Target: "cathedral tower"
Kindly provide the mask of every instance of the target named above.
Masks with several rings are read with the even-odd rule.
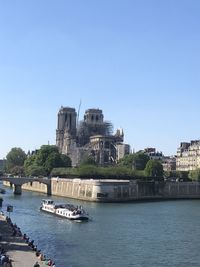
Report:
[[[87,124],[103,124],[103,116],[104,118],[102,111],[103,110],[97,109],[89,109],[85,111],[84,120]]]
[[[75,110],[74,108],[66,107],[61,107],[58,113],[58,120],[56,134],[56,145],[58,146],[59,150],[59,151],[64,153],[63,148],[64,142],[64,138],[67,134],[68,138],[69,136],[73,139],[76,138],[76,119],[77,115]]]

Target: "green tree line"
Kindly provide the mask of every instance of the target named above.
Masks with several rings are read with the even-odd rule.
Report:
[[[48,176],[73,177],[87,178],[128,179],[134,179],[144,177],[152,177],[150,178],[160,177],[160,179],[163,175],[162,165],[160,162],[149,160],[149,157],[143,153],[139,152],[134,154],[127,155],[122,159],[119,162],[116,166],[108,167],[101,167],[97,165],[93,158],[89,157],[84,158],[80,165],[76,168],[71,168],[71,161],[69,157],[65,155],[59,153],[57,146],[43,145],[40,149],[36,151],[30,156],[30,153],[26,154],[21,148],[12,148],[10,152],[7,154],[6,161],[6,171],[12,175],[27,176]]]
[[[62,167],[71,167],[71,160],[68,156],[60,154],[57,147],[55,146],[47,145],[43,145],[39,150],[35,151],[32,155],[28,154],[28,155],[20,148],[12,148],[10,152],[7,154],[6,161],[6,172],[11,174],[13,175],[24,176],[22,175],[31,176],[49,176],[53,168]]]
[[[163,173],[163,168],[161,162],[156,160],[151,160],[146,154],[139,152],[127,155],[119,161],[117,165],[110,167],[99,167],[92,157],[88,157],[84,158],[80,165],[75,168],[71,168],[71,159],[67,156],[59,153],[57,146],[44,145],[32,154],[28,153],[27,154],[20,148],[12,148],[6,157],[6,166],[5,171],[13,175],[24,176],[22,175],[31,176],[49,176],[70,177],[113,179],[152,179],[156,180],[170,177],[179,178],[185,180],[193,180],[200,181],[200,169],[187,172],[177,171],[167,172]]]

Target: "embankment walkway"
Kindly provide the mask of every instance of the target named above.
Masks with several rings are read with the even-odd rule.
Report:
[[[0,246],[4,248],[6,252],[6,255],[8,255],[12,262],[12,266],[15,267],[33,267],[37,260],[41,267],[47,266],[44,262],[40,261],[36,256],[34,251],[32,251],[28,244],[24,241],[22,237],[16,236],[12,236],[12,228],[6,221],[6,220],[5,216],[0,215],[0,236],[1,234]]]

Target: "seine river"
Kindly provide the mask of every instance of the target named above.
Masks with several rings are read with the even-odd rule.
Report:
[[[39,208],[42,198],[46,198],[46,195],[24,191],[21,196],[14,196],[11,190],[7,188],[4,196],[3,209],[4,211],[7,204],[13,205],[14,209],[11,215],[11,219],[21,228],[22,232],[28,234],[35,242],[45,255],[55,260],[57,267],[126,267],[130,266],[147,267],[160,267],[164,266],[175,267],[189,267],[200,266],[200,200],[154,202],[140,203],[112,204],[99,204],[84,202],[57,197],[52,197],[55,201],[62,202],[70,202],[84,207],[92,217],[91,221],[84,223],[79,223],[73,222],[44,213],[40,212]]]

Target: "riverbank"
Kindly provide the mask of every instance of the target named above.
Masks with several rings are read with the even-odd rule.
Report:
[[[41,267],[47,266],[44,262],[40,261],[33,251],[23,239],[22,237],[18,236],[12,236],[13,231],[12,228],[9,223],[7,223],[5,216],[1,215],[0,216],[0,236],[1,234],[0,246],[3,247],[6,252],[6,255],[11,259],[12,265],[12,267],[33,267],[37,260]]]
[[[36,192],[44,193],[48,195],[52,195],[94,202],[123,202],[146,201],[180,199],[200,199],[200,182],[182,182],[152,181],[130,180],[122,180],[100,179],[97,180],[93,179],[81,179],[77,178],[71,179],[57,178],[50,178],[52,179],[32,177],[34,178],[26,177],[15,178],[13,177],[4,177],[0,178],[5,186],[12,187],[14,194],[20,195],[23,189]]]
[[[150,181],[128,180],[120,180],[102,179],[98,180],[90,179],[77,179],[51,178],[51,195],[59,196],[87,201],[98,202],[121,202],[148,201],[161,200],[184,199],[200,199],[200,182],[176,182]],[[38,192],[48,193],[47,185],[40,182],[34,182],[22,184],[22,189]]]

